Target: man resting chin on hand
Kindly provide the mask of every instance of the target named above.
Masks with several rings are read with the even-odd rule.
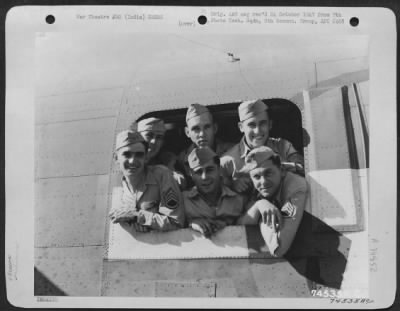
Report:
[[[252,150],[245,158],[245,165],[241,171],[249,173],[252,182],[255,190],[247,206],[247,210],[238,220],[238,224],[248,225],[260,223],[261,232],[269,248],[271,255],[279,257],[284,255],[288,251],[295,236],[301,221],[305,205],[307,194],[307,184],[304,178],[300,176],[287,171],[281,165],[280,157],[269,147],[262,146]]]

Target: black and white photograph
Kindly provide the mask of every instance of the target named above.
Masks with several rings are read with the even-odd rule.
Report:
[[[286,27],[293,18],[299,28],[303,20],[350,25],[347,16],[327,9],[318,15],[306,15],[302,10],[271,13],[270,8],[201,10],[207,20],[180,18],[176,30],[171,31],[161,8],[150,9],[142,15],[129,10],[103,11],[77,10],[75,18],[91,25],[90,29],[47,31],[42,27],[33,36],[32,108],[33,112],[33,198],[31,210],[33,229],[33,292],[36,301],[56,302],[63,297],[87,297],[162,298],[202,298],[206,305],[216,298],[230,298],[231,305],[245,306],[240,298],[304,298],[327,301],[334,308],[345,300],[361,307],[371,303],[371,271],[377,268],[371,258],[374,248],[370,226],[385,227],[383,223],[370,225],[371,211],[379,207],[371,205],[371,167],[378,160],[371,153],[374,130],[371,109],[371,49],[373,37],[366,31],[289,32]],[[105,31],[104,23],[139,21],[150,27],[127,31]],[[275,31],[262,31],[269,19],[274,21]],[[101,22],[103,28],[96,30],[94,25]],[[244,23],[242,28],[230,23]]]

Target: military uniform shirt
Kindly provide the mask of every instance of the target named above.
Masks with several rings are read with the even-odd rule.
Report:
[[[173,163],[174,163],[176,158],[176,155],[171,152],[169,152],[161,151],[160,153],[151,159],[147,162],[147,165],[151,166],[158,165],[162,165],[166,167],[172,172],[174,180],[177,182],[179,187],[181,191],[185,190],[187,185],[186,180],[184,175],[176,170],[175,171],[175,167],[169,167],[169,163],[165,162],[169,160]]]
[[[144,183],[140,185],[139,189],[132,194],[125,179],[123,179],[123,189],[121,201],[121,205],[134,209],[139,212],[138,219],[138,223],[156,230],[167,231],[181,228],[184,224],[184,212],[182,196],[178,186],[172,175],[171,171],[165,167],[160,165],[146,166],[145,179]]]
[[[275,205],[281,212],[283,216],[288,216],[283,219],[283,227],[277,232],[270,227],[266,226],[261,226],[262,234],[267,244],[269,251],[276,256],[282,256],[287,252],[296,236],[303,214],[307,197],[307,184],[304,178],[296,174],[290,172],[286,172],[286,175],[282,178],[280,186],[276,194],[272,198],[265,198]],[[248,203],[247,208],[249,208],[260,199],[264,199],[256,191],[257,195],[253,196],[253,200]]]
[[[229,225],[234,224],[236,220],[244,211],[244,206],[243,197],[230,189],[223,184],[221,196],[216,206],[210,206],[202,197],[195,186],[191,190],[183,192],[183,196],[186,216],[188,223],[197,218],[204,218],[210,220],[223,220]]]
[[[239,143],[234,146],[224,154],[221,158],[221,164],[223,176],[229,180],[239,177],[240,174],[238,173],[243,167],[245,163],[245,157],[251,150],[245,142],[244,136]],[[292,162],[301,164],[302,167],[304,163],[303,158],[290,142],[284,139],[278,138],[269,138],[267,141],[266,146],[272,149],[276,153],[280,156],[282,162]]]

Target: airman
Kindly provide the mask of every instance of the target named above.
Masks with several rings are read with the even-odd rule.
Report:
[[[141,134],[143,138],[148,144],[148,149],[147,154],[146,161],[148,165],[165,165],[173,172],[173,176],[182,190],[186,188],[186,181],[184,176],[175,169],[175,166],[177,159],[176,155],[171,152],[166,151],[162,150],[164,144],[164,140],[166,131],[166,127],[164,121],[158,118],[151,117],[138,121],[135,126],[135,122],[130,128],[136,129]]]
[[[221,165],[223,169],[224,182],[234,190],[240,193],[248,193],[251,189],[251,181],[248,175],[240,172],[244,165],[246,155],[255,148],[262,146],[267,146],[280,156],[282,161],[282,165],[287,169],[302,174],[304,164],[304,160],[302,156],[293,146],[290,142],[284,139],[268,137],[272,124],[268,114],[268,106],[261,100],[249,100],[241,103],[238,108],[239,118],[240,122],[238,123],[239,129],[243,134],[243,136],[239,143],[222,155],[221,160]]]
[[[201,148],[194,148],[188,156],[188,163],[190,168],[191,176],[195,185],[191,190],[183,192],[185,211],[189,226],[191,228],[202,233],[207,237],[228,225],[234,224],[239,216],[243,213],[243,198],[223,184],[220,165],[218,156],[210,147],[206,146]]]
[[[164,166],[159,165],[149,166],[146,162],[146,157],[148,148],[148,144],[139,133],[131,130],[127,130],[117,134],[114,157],[123,176],[122,181],[122,194],[117,206],[113,206],[109,216],[113,222],[131,226],[137,231],[143,232],[147,232],[151,230],[167,231],[182,228],[184,224],[184,211],[182,197],[179,187],[173,177],[171,171]]]
[[[306,181],[303,177],[288,171],[281,164],[280,156],[270,148],[265,146],[261,146],[253,149],[247,154],[242,172],[248,173],[254,186],[254,191],[246,207],[246,211],[238,221],[238,224],[256,224],[261,222],[261,232],[273,256],[283,256],[289,248],[295,236],[301,221],[306,201],[308,188]]]
[[[186,115],[186,122],[185,133],[187,137],[191,139],[192,143],[188,148],[180,153],[179,157],[179,161],[184,170],[186,175],[190,177],[190,169],[188,163],[188,156],[193,149],[197,147],[202,147],[209,146],[219,157],[230,148],[234,145],[232,143],[224,142],[215,136],[218,130],[218,125],[215,123],[212,115],[208,108],[202,105],[196,103],[189,106]]]

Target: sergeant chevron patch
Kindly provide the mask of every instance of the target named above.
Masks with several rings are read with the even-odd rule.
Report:
[[[164,193],[164,202],[165,202],[167,207],[171,209],[175,209],[178,205],[178,196],[172,188],[170,188],[165,192]]]

